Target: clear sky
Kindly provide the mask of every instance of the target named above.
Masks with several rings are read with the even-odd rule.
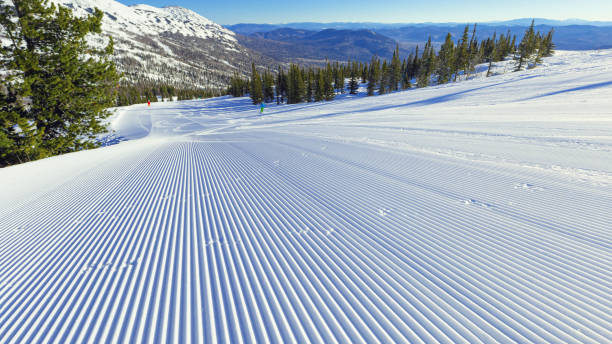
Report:
[[[265,1],[235,0],[117,0],[127,5],[143,3],[158,7],[174,5],[188,8],[220,24],[225,25],[239,23],[281,23],[310,21],[315,22],[374,22],[397,23],[441,22],[466,22],[503,20],[534,17],[552,19],[563,19],[576,18],[589,20],[612,21],[612,0],[438,0],[288,0],[271,0]]]

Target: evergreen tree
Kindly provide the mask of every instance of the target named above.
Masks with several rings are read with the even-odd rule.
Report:
[[[274,100],[274,79],[272,75],[269,71],[264,72],[263,85],[263,91],[264,101],[268,103],[273,102]]]
[[[401,73],[402,69],[401,62],[399,54],[399,45],[396,45],[396,48],[393,54],[390,71],[389,84],[391,91],[397,91],[399,88],[399,84],[401,80]]]
[[[252,63],[252,74],[251,79],[250,96],[253,104],[259,104],[264,101],[263,88],[261,77],[257,71],[254,63]]]
[[[285,102],[287,95],[287,76],[282,68],[282,67],[279,66],[277,74],[276,85],[275,91],[276,91],[277,100],[277,104],[280,104]]]
[[[518,51],[519,55],[517,64],[516,71],[520,71],[523,67],[528,61],[530,57],[534,52],[536,48],[536,37],[534,29],[534,20],[532,20],[530,27],[526,31],[519,45]]]
[[[402,90],[405,90],[410,88],[411,86],[410,71],[409,72],[410,66],[410,58],[406,60],[404,60],[402,67],[402,77],[401,84]]]
[[[368,82],[368,78],[369,70],[367,63],[364,63],[362,66],[360,62],[361,79],[361,83],[365,83]]]
[[[325,78],[323,70],[319,69],[317,72],[317,77],[315,94],[314,98],[316,102],[323,101],[325,98]]]
[[[431,77],[435,69],[436,58],[434,49],[430,37],[424,48],[422,59],[422,63],[417,83],[417,85],[419,88],[428,86],[430,82]]]
[[[415,49],[415,54],[412,63],[412,65],[410,73],[410,79],[412,79],[418,76],[420,68],[419,46],[417,45]]]
[[[389,70],[386,59],[385,61],[384,59],[380,72],[379,86],[378,91],[380,95],[387,93],[388,82],[389,78]]]
[[[544,38],[542,48],[543,48],[543,52],[542,56],[547,57],[551,56],[554,52],[555,44],[554,46],[553,39],[554,29],[551,29]]]
[[[11,71],[0,75],[0,111],[0,166],[8,165],[98,146],[96,136],[107,131],[103,119],[110,115],[106,108],[115,105],[119,76],[111,59],[113,52],[113,39],[103,48],[89,46],[85,37],[91,34],[100,35],[103,12],[97,9],[85,18],[76,18],[68,7],[51,5],[43,0],[17,0],[0,3],[0,31],[7,40],[0,48],[0,70]]]
[[[454,81],[456,81],[459,72],[462,68],[465,72],[468,68],[469,54],[468,47],[469,49],[469,43],[468,39],[469,35],[469,25],[465,26],[461,41],[461,42],[458,46],[454,60],[455,61],[454,68]]]
[[[478,42],[476,36],[476,31],[478,25],[474,24],[472,35],[468,47],[468,55],[465,68],[466,80],[468,79],[470,74],[475,71],[475,67],[480,61],[480,51],[478,46]]]
[[[438,59],[439,61],[437,70],[438,78],[438,83],[443,84],[449,82],[453,71],[452,69],[454,64],[455,64],[454,59],[454,43],[452,37],[450,33],[448,33],[445,40],[444,44],[442,45],[438,54]]]
[[[350,79],[349,86],[350,94],[354,95],[358,93],[357,92],[359,87],[357,72],[357,68],[351,68],[350,75]]]
[[[367,95],[369,96],[373,96],[375,92],[379,78],[379,72],[380,64],[379,60],[376,56],[372,57],[372,58],[368,72],[368,76]]]
[[[289,71],[288,78],[288,95],[287,100],[288,104],[294,104],[304,102],[305,92],[306,94],[305,83],[303,78],[303,74],[298,65],[291,64]]]
[[[326,101],[330,101],[334,99],[335,95],[334,88],[332,83],[333,79],[333,72],[330,64],[328,62],[326,69],[325,68],[324,89],[324,96]]]
[[[315,80],[314,73],[312,69],[309,69],[307,73],[306,84],[305,83],[306,88],[305,99],[306,102],[312,102],[313,100],[314,93],[313,92],[315,88]]]

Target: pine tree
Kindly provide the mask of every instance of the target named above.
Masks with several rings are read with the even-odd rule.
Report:
[[[319,69],[317,72],[317,80],[316,85],[315,96],[314,98],[316,102],[323,101],[325,98],[325,78],[323,70]]]
[[[263,90],[263,86],[261,78],[256,68],[254,63],[252,63],[252,71],[250,91],[250,96],[253,104],[261,104],[264,100]]]
[[[51,5],[43,0],[18,0],[0,3],[0,30],[9,43],[2,43],[0,50],[0,70],[11,71],[0,76],[0,108],[0,166],[8,165],[98,146],[96,136],[107,131],[103,119],[110,115],[106,108],[115,105],[119,78],[115,65],[112,61],[113,43],[112,38],[104,48],[97,48],[88,45],[86,37],[91,34],[100,35],[103,12],[97,9],[85,18],[76,18],[68,7]]]
[[[480,63],[480,52],[478,47],[478,43],[476,35],[477,24],[474,24],[472,35],[468,47],[468,52],[465,70],[466,80],[467,80],[472,72],[474,72],[476,64]]]
[[[389,78],[389,70],[386,59],[384,60],[381,68],[380,73],[378,93],[382,95],[383,94],[387,93],[388,82]]]
[[[287,95],[287,76],[282,68],[282,67],[279,66],[277,74],[275,92],[276,90],[277,104],[279,104],[284,103],[286,99]]]
[[[530,27],[526,31],[519,45],[519,49],[518,50],[519,54],[517,66],[515,71],[520,71],[525,64],[528,63],[530,56],[534,53],[536,46],[536,37],[534,29],[534,25],[535,21],[533,19]]]
[[[452,37],[450,33],[448,33],[445,40],[444,44],[442,45],[438,54],[438,66],[437,70],[438,78],[438,83],[442,84],[447,83],[450,79],[453,71],[454,59],[454,43]]]
[[[350,75],[350,79],[349,86],[350,94],[354,95],[358,93],[357,92],[359,87],[357,72],[357,68],[351,68]]]
[[[263,91],[264,101],[268,103],[273,102],[274,100],[274,79],[272,75],[269,71],[264,72],[263,83]]]
[[[309,69],[307,73],[306,81],[305,86],[306,87],[305,100],[307,102],[312,102],[313,100],[313,92],[315,88],[315,81],[314,73],[312,69]]]
[[[326,101],[330,101],[334,99],[335,98],[335,94],[333,84],[332,85],[333,79],[333,72],[330,64],[328,62],[324,75],[325,75],[324,82],[324,96]]]
[[[552,56],[554,52],[555,44],[554,46],[553,39],[554,29],[551,29],[544,38],[543,41],[543,56],[546,57]]]
[[[417,85],[419,88],[428,86],[430,82],[431,77],[435,69],[436,58],[434,49],[430,37],[427,42],[424,49],[422,59],[422,64],[418,78]]]
[[[390,74],[389,81],[391,91],[397,91],[399,88],[399,84],[401,80],[401,73],[402,69],[401,62],[399,54],[399,45],[396,45],[396,48],[394,52],[392,57]]]
[[[468,40],[469,34],[469,25],[465,26],[461,41],[456,52],[455,60],[454,73],[454,81],[456,81],[459,72],[462,68],[466,72],[469,58],[469,50],[468,52],[469,44]]]
[[[368,76],[367,95],[369,96],[373,96],[375,92],[379,78],[379,72],[380,64],[379,60],[376,56],[372,57],[372,58],[368,72]]]

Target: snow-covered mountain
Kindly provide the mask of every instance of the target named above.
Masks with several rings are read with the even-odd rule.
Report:
[[[127,6],[113,0],[51,0],[55,3],[72,8],[76,15],[85,15],[93,12],[94,7],[104,11],[103,28],[104,32],[114,37],[116,54],[120,69],[124,72],[127,78],[133,81],[150,80],[169,82],[183,86],[222,87],[226,85],[226,81],[234,72],[246,70],[252,59],[259,63],[257,55],[252,53],[238,43],[233,32],[190,10],[176,6],[160,8],[144,5]]]

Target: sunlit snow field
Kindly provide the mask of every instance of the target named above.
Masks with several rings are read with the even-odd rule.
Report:
[[[605,343],[611,341],[612,276],[612,50],[582,52],[559,52],[536,69],[484,78],[484,71],[473,80],[373,97],[340,95],[334,102],[268,106],[263,116],[248,98],[227,98],[134,106],[118,109],[111,123],[120,144],[0,169],[0,342],[266,342],[377,343],[460,342]]]

